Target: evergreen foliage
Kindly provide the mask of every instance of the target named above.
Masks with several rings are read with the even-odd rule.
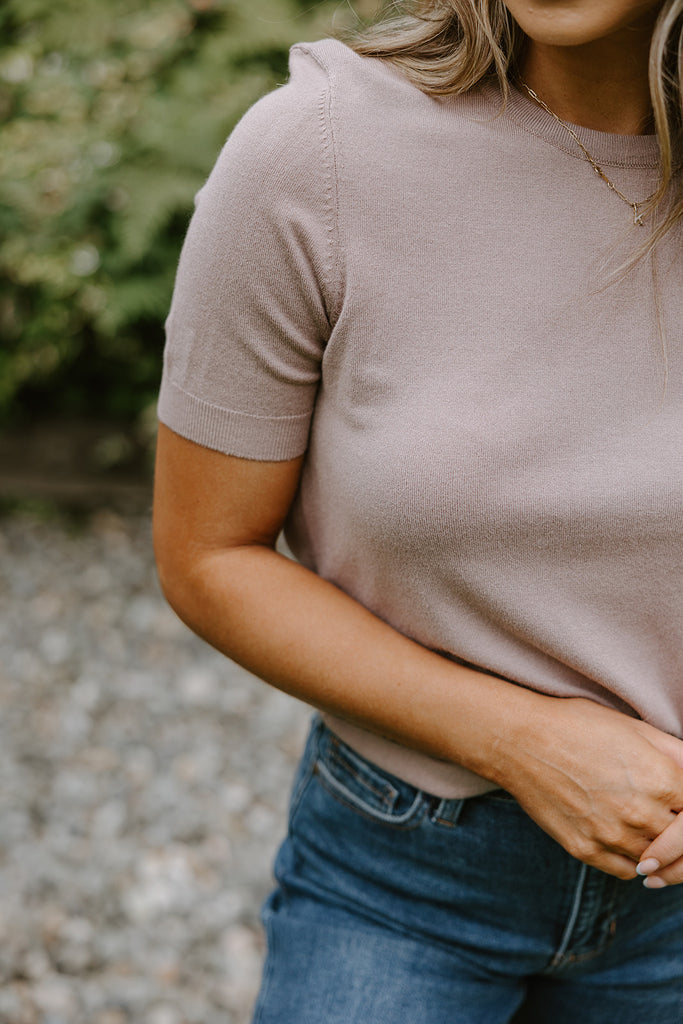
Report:
[[[158,384],[163,332],[178,254],[196,192],[207,175],[227,134],[248,106],[286,77],[288,47],[297,40],[321,38],[353,17],[350,8],[328,0],[306,9],[301,0],[58,0],[3,0],[0,11],[0,420],[6,423],[22,410],[132,417],[154,401]]]

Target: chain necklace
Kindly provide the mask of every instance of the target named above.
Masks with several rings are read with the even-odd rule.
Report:
[[[644,214],[640,211],[640,207],[646,206],[656,195],[656,190],[647,199],[636,202],[631,200],[621,192],[605,173],[587,149],[571,126],[563,120],[524,82],[520,79],[519,81],[530,97],[542,107],[561,125],[565,128],[578,145],[595,172],[619,198],[633,209],[634,225],[644,226],[643,219]]]

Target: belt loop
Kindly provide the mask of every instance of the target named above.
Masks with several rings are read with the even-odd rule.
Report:
[[[443,798],[435,806],[431,815],[431,820],[436,823],[448,827],[454,827],[457,823],[464,806],[465,798],[457,798],[455,799]]]

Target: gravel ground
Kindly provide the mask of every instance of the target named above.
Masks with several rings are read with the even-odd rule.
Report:
[[[308,709],[262,684],[195,638],[166,606],[155,580],[148,519],[100,512],[79,523],[15,513],[0,520],[0,1010],[0,1024],[246,1024],[258,980],[263,946],[257,912],[270,884],[272,856],[284,828],[287,793],[308,720]]]

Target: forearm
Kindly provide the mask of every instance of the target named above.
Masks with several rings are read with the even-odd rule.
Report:
[[[209,643],[266,681],[316,707],[334,713],[379,734],[444,760],[456,762],[504,787],[518,731],[531,729],[541,704],[551,699],[491,676],[456,665],[402,635],[337,588],[265,546],[251,545],[203,552],[194,556],[192,567],[164,586],[170,602],[183,620]]]

